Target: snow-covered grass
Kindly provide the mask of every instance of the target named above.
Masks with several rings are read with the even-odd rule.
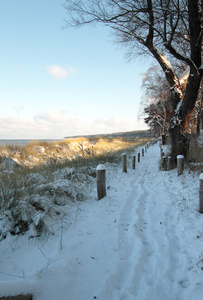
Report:
[[[95,179],[96,173],[94,168],[90,167],[81,167],[80,169],[70,168],[64,168],[56,171],[46,170],[44,172],[36,173],[26,173],[16,172],[9,174],[1,175],[0,188],[1,197],[0,206],[0,241],[6,238],[8,234],[15,235],[27,233],[28,238],[38,237],[45,234],[54,234],[53,221],[60,222],[64,218],[64,214],[68,214],[68,206],[66,210],[64,207],[69,205],[67,204],[88,199],[88,193],[91,188],[92,183]]]
[[[29,230],[22,235],[7,234],[0,244],[0,296],[16,295],[22,293],[32,293],[34,300],[89,300],[93,299],[108,300],[172,300],[201,300],[203,293],[203,215],[198,212],[199,186],[198,172],[194,172],[186,167],[182,176],[177,176],[177,170],[165,171],[159,171],[160,150],[159,145],[155,144],[148,149],[140,163],[136,162],[136,170],[131,169],[131,159],[128,160],[128,172],[123,174],[121,163],[117,164],[105,163],[106,170],[107,196],[100,201],[96,200],[96,180],[93,176],[74,173],[68,176],[76,176],[71,185],[81,184],[80,189],[86,197],[86,201],[64,201],[63,193],[69,184],[67,176],[63,178],[56,172],[54,181],[48,185],[42,182],[37,188],[44,190],[48,189],[48,194],[43,195],[56,209],[55,214],[52,209],[46,222],[50,232],[34,238]],[[45,209],[43,198],[39,198],[38,205]],[[60,203],[54,203],[52,195],[56,192],[61,196],[54,198]],[[45,212],[39,208],[40,215]]]
[[[52,227],[49,223],[54,218],[61,219],[60,207],[70,202],[81,201],[88,199],[92,183],[95,179],[96,175],[96,167],[102,163],[118,163],[120,160],[120,154],[123,148],[127,151],[132,151],[132,145],[142,144],[143,140],[116,138],[107,138],[103,139],[99,138],[95,138],[91,140],[82,138],[59,142],[60,146],[61,152],[66,152],[66,150],[72,147],[71,153],[67,156],[60,160],[57,160],[54,151],[57,144],[54,142],[50,143],[42,142],[34,142],[24,146],[17,146],[13,145],[2,147],[2,153],[7,156],[0,157],[1,161],[0,166],[0,241],[6,238],[7,234],[11,233],[12,235],[23,234],[29,230],[31,237],[37,237],[45,233],[54,233]],[[44,162],[36,159],[40,147],[40,155],[44,152]],[[87,148],[94,140],[94,148]]]
[[[5,238],[10,232],[12,235],[23,234],[28,231],[30,237],[37,237],[43,234],[53,233],[52,225],[49,224],[52,218],[61,219],[60,207],[70,202],[81,201],[88,199],[92,183],[95,179],[97,165],[103,163],[114,163],[120,161],[120,154],[122,150],[132,151],[132,146],[142,144],[143,140],[119,138],[96,138],[91,139],[83,138],[76,138],[67,140],[48,143],[42,141],[29,143],[25,146],[13,145],[2,146],[0,160],[0,241]],[[62,158],[61,153],[67,153]]]
[[[24,146],[12,144],[6,144],[0,147],[0,162],[1,162],[8,158],[20,165],[29,167],[47,165],[51,166],[53,165],[60,164],[69,163],[77,158],[81,158],[86,159],[101,156],[114,156],[117,151],[125,149],[133,146],[137,146],[146,142],[148,140],[146,139],[114,137],[99,137],[85,138],[81,137],[79,138],[75,138],[59,141],[52,142],[38,141],[29,142]]]

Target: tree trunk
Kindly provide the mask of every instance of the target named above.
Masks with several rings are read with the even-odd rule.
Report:
[[[189,147],[188,146],[189,142],[188,139],[184,133],[185,132],[186,132],[185,128],[189,122],[190,117],[193,110],[195,106],[200,85],[200,83],[201,77],[196,76],[192,74],[189,79],[183,100],[182,99],[182,104],[179,111],[177,112],[176,116],[172,118],[170,125],[171,147],[171,151],[172,161],[176,161],[177,154],[178,155],[183,155],[187,160],[188,156],[188,151]]]
[[[171,156],[172,162],[173,164],[177,162],[177,156],[180,155],[184,155],[184,157],[187,157],[188,151],[188,140],[185,135],[184,136],[181,132],[181,125],[172,125],[171,123],[171,126],[169,130],[171,139]]]
[[[191,54],[190,65],[190,75],[187,84],[185,92],[181,105],[178,110],[176,107],[174,116],[171,121],[170,128],[170,132],[172,145],[172,156],[174,161],[176,156],[182,154],[186,159],[188,152],[188,139],[182,134],[184,131],[187,124],[192,111],[194,109],[197,98],[202,76],[198,71],[198,69],[201,65],[201,53],[202,39],[201,24],[198,13],[198,0],[188,0],[189,23],[190,35]]]
[[[194,74],[191,74],[189,79],[183,100],[179,110],[172,119],[170,125],[171,147],[171,151],[172,161],[176,160],[177,155],[178,155],[182,154],[187,160],[188,154],[188,148],[189,150],[188,143],[188,139],[184,133],[185,132],[186,133],[187,132],[186,127],[190,120],[190,117],[193,110],[194,109],[197,98],[200,85],[201,77],[200,75],[198,76]]]
[[[181,108],[180,109],[180,117],[182,121],[182,129],[184,130],[185,125],[188,123],[189,123],[188,118],[190,118],[190,116],[195,106],[196,101],[198,97],[198,93],[200,86],[201,81],[201,77],[200,73],[199,75],[192,73],[189,78],[186,89]]]
[[[180,100],[183,99],[183,92],[178,79],[174,71],[174,70],[169,61],[165,55],[158,52],[157,48],[154,46],[149,49],[149,50],[157,61],[164,72],[165,74],[165,76],[171,88],[172,94],[173,95],[171,99],[172,103],[171,102],[174,112]]]

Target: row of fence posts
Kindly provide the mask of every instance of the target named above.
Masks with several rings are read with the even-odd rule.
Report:
[[[168,171],[173,169],[173,164],[171,156],[166,156],[161,145],[160,146],[161,154],[161,158],[160,169],[164,171]],[[177,158],[177,172],[178,176],[182,174],[184,169],[184,156],[182,155],[178,155]]]
[[[98,200],[100,200],[106,196],[106,170],[104,165],[98,165],[96,174],[97,186],[97,192]],[[170,156],[165,156],[164,152],[160,144],[161,154],[161,160],[160,169],[163,170],[170,170],[173,168],[172,164],[172,160]],[[199,212],[203,214],[203,173],[201,173],[199,177]],[[177,172],[178,176],[182,174],[184,169],[184,156],[182,155],[178,155],[177,158]],[[127,173],[127,157],[126,153],[122,153],[122,169],[124,173]],[[146,152],[150,145],[154,144],[157,141],[152,141],[154,142],[147,143],[147,145],[143,148],[142,149],[142,155],[143,157],[145,152]],[[135,169],[136,163],[136,155],[133,155],[132,162],[132,168]],[[140,158],[141,154],[140,151],[137,156],[137,161],[140,162]]]
[[[97,167],[96,172],[97,190],[98,201],[99,200],[100,200],[106,196],[106,173],[105,166],[100,164]],[[140,152],[137,155],[137,161],[140,162],[141,160],[141,154],[142,152],[142,158],[143,156],[144,158],[144,153],[147,152],[148,147],[156,142],[153,141],[148,143],[147,144],[144,148],[143,148],[141,153]],[[122,171],[125,173],[127,173],[127,155],[128,154],[124,153],[122,155]],[[133,155],[132,160],[132,169],[135,169],[136,165],[136,155]]]
[[[173,169],[172,160],[170,156],[165,156],[162,146],[160,145],[161,154],[161,158],[160,169],[165,171]],[[199,212],[202,213],[203,213],[203,173],[201,173],[199,177]],[[178,176],[182,174],[184,169],[184,156],[182,155],[178,155],[177,158],[177,172]]]
[[[170,156],[166,157],[168,156],[163,155],[161,158],[161,160],[160,169],[165,171],[169,170],[168,171],[173,169],[173,167],[172,160]],[[182,155],[178,155],[177,158],[177,172],[178,176],[182,174],[184,169],[184,156]]]

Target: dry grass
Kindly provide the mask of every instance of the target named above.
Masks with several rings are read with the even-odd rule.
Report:
[[[120,138],[122,137],[114,138],[106,138],[97,137],[88,139],[83,137],[79,138],[75,138],[52,142],[35,141],[31,142],[24,146],[14,145],[6,145],[0,147],[0,157],[5,158],[5,157],[10,158],[19,164],[19,165],[24,166],[31,168],[38,166],[48,166],[64,164],[69,164],[82,159],[96,159],[103,157],[103,156],[108,158],[114,156],[119,151],[138,146],[147,142],[147,139],[140,139]]]

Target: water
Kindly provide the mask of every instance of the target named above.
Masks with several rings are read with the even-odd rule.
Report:
[[[19,145],[23,146],[30,142],[36,141],[51,142],[57,141],[61,141],[63,139],[0,139],[0,146],[5,145]]]

